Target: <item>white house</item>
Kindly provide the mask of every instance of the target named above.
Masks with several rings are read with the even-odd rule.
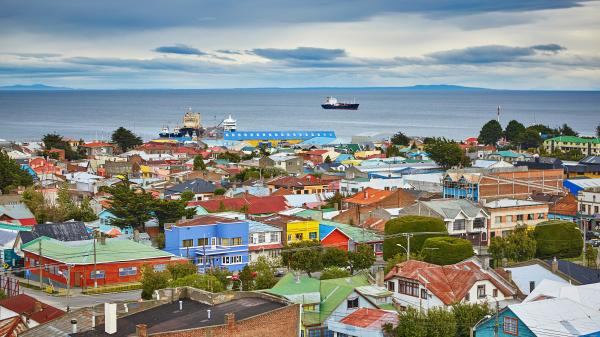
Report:
[[[283,246],[281,241],[282,229],[280,228],[254,221],[248,220],[249,226],[249,242],[248,246],[250,262],[253,262],[257,260],[260,255],[270,259],[280,256]]]

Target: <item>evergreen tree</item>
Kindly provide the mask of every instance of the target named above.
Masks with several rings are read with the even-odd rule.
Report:
[[[11,190],[20,186],[24,187],[33,185],[33,180],[32,176],[25,171],[13,160],[7,155],[4,151],[0,150],[0,192],[7,193]]]
[[[202,157],[203,156],[198,155],[194,158],[193,165],[193,170],[196,171],[202,171],[206,170],[206,166]]]
[[[445,170],[459,166],[470,166],[470,161],[469,159],[459,145],[454,142],[441,138],[437,138],[425,145],[425,152],[429,153],[429,157]]]
[[[151,213],[154,209],[155,203],[150,193],[148,193],[141,189],[135,190],[132,189],[127,179],[120,183],[106,189],[111,195],[108,199],[110,206],[108,210],[116,216],[116,218],[111,219],[111,224],[120,227],[124,227],[131,226],[135,228],[143,228],[144,224],[151,218]]]
[[[122,152],[125,152],[134,147],[143,144],[141,137],[137,136],[129,130],[123,127],[119,127],[118,129],[114,131],[111,138],[113,143],[118,145]]]
[[[506,139],[511,142],[519,142],[524,134],[526,129],[524,125],[515,120],[511,120],[506,127],[505,132]]]
[[[541,137],[536,129],[530,127],[526,129],[520,140],[521,147],[525,149],[533,148],[537,148],[541,145],[542,141]]]
[[[484,144],[490,145],[494,145],[502,138],[503,132],[502,128],[500,124],[497,120],[491,120],[483,125],[478,138],[478,142]]]
[[[568,136],[578,136],[578,133],[570,127],[565,123],[559,128],[559,130],[561,135]]]
[[[596,128],[596,137],[600,138],[600,123]]]
[[[397,145],[408,146],[410,141],[410,138],[400,131],[397,132],[397,133],[392,136],[390,140],[391,140],[392,144]]]

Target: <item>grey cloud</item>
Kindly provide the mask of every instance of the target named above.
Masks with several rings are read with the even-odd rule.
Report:
[[[532,49],[546,52],[555,53],[566,50],[566,48],[557,44],[545,44],[543,45],[537,45],[531,46]]]
[[[309,61],[332,60],[337,58],[346,56],[345,50],[341,49],[331,49],[307,47],[300,47],[293,49],[262,48],[251,50],[255,55],[272,60],[305,60]]]
[[[158,47],[153,50],[156,52],[170,54],[193,55],[201,56],[208,54],[196,48],[182,44],[178,44],[170,46],[164,46]]]
[[[515,47],[500,45],[494,45],[480,46],[436,52],[425,55],[426,58],[437,64],[479,64],[505,62],[512,62],[522,60],[526,57],[533,56],[539,51],[558,53],[558,52],[567,49],[557,44],[547,44],[525,47]]]
[[[244,52],[236,50],[226,49],[218,49],[220,50],[216,50],[217,53],[233,55],[243,55],[244,53]]]

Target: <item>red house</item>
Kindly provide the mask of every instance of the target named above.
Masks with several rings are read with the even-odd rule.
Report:
[[[321,224],[319,229],[320,233],[320,241],[322,246],[325,247],[337,248],[348,252],[351,238],[340,230],[340,229],[334,226]]]
[[[97,280],[97,286],[138,281],[141,276],[141,268],[145,265],[150,265],[157,271],[165,270],[169,263],[180,263],[186,260],[167,252],[129,240],[117,239],[98,239],[94,247],[94,240],[89,240],[65,242],[45,237],[41,237],[20,246],[25,256],[25,266],[28,271],[27,275],[30,279],[39,280],[40,271],[44,281],[52,280],[52,283],[69,284],[73,287],[87,287],[94,286],[94,281]],[[42,253],[41,260],[39,254],[40,246]]]

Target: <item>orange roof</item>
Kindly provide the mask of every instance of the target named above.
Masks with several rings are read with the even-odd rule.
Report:
[[[348,198],[344,199],[347,203],[363,205],[370,205],[374,203],[378,202],[386,198],[394,193],[393,191],[385,190],[381,190],[368,187],[365,189]]]
[[[90,143],[89,143],[81,145],[83,147],[111,147],[114,145],[109,143],[103,142],[92,142]]]
[[[385,280],[391,279],[395,277],[399,277],[413,280],[420,283],[424,282],[423,279],[427,280],[427,288],[445,304],[448,305],[461,301],[476,281],[487,280],[494,284],[502,293],[508,296],[514,295],[514,291],[504,285],[474,263],[469,261],[458,263],[453,265],[441,266],[420,261],[410,260],[397,265],[386,275]]]
[[[398,314],[396,313],[379,309],[359,308],[359,309],[345,317],[340,320],[340,323],[357,327],[363,328],[380,329],[384,324],[390,323],[395,326],[398,321]]]

